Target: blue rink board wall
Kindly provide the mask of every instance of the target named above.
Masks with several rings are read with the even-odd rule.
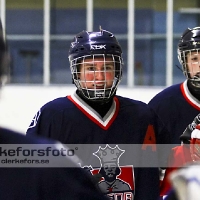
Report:
[[[166,63],[166,41],[164,37],[163,38],[151,39],[135,39],[135,85],[150,85],[163,86],[165,85]],[[32,41],[22,40],[9,40],[10,50],[11,48],[12,63],[10,72],[12,76],[11,83],[42,83],[43,63],[43,41],[41,40]],[[6,31],[8,35],[21,34],[26,34],[43,35],[43,10],[10,10],[12,9],[6,11]],[[51,34],[69,34],[73,37],[77,33],[85,29],[86,25],[86,9],[76,9],[75,11],[72,9],[51,9]],[[70,40],[52,40],[51,45],[50,65],[51,67],[51,83],[71,83],[71,78],[67,56]],[[135,27],[135,31],[136,35],[145,34],[166,34],[166,12],[157,11],[150,9],[137,9],[135,13],[135,18],[136,22]],[[127,9],[105,9],[103,13],[101,9],[94,9],[94,29],[98,31],[99,25],[112,32],[116,35],[121,34],[127,34]],[[187,28],[185,24],[190,24],[191,28],[198,24],[197,19],[194,15],[186,15],[178,12],[174,12],[174,33],[181,33]],[[123,56],[125,64],[124,73],[124,78],[121,83],[126,86],[127,66],[127,40],[118,38],[123,50]],[[183,75],[175,66],[173,70],[175,84],[183,80]],[[173,50],[175,55],[176,55],[176,45],[179,39],[175,37]],[[174,56],[173,61],[174,65],[179,64],[177,57],[178,56]],[[113,22],[113,18],[116,23]]]

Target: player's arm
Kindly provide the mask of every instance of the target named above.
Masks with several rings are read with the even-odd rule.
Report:
[[[194,119],[191,124],[188,125],[184,131],[180,138],[182,142],[182,146],[179,146],[172,149],[172,152],[170,156],[168,164],[168,168],[166,170],[164,178],[161,187],[160,196],[166,195],[171,187],[170,181],[169,179],[171,172],[178,168],[183,166],[193,161],[199,161],[200,159],[200,155],[199,151],[200,147],[200,114],[198,114]]]
[[[157,150],[156,139],[156,135],[154,129],[154,127],[151,122],[147,127],[145,134],[142,139],[142,143],[141,154],[137,156],[139,156],[141,167],[139,168],[134,169],[135,179],[135,199],[149,199],[147,200],[154,199],[158,199],[159,197],[159,170],[157,166],[158,162]],[[149,118],[148,121],[150,121]]]
[[[52,121],[52,117],[51,113],[47,110],[44,110],[42,107],[35,115],[32,120],[27,130],[26,135],[36,136],[40,136],[49,137],[49,136],[51,129]]]
[[[188,144],[190,143],[191,135],[192,131],[195,129],[198,124],[200,124],[200,114],[198,114],[194,119],[191,124],[188,125],[181,136],[180,135],[180,140],[183,142],[181,143]]]
[[[39,135],[38,132],[39,120],[40,122],[41,108],[34,116],[26,132],[26,135]]]

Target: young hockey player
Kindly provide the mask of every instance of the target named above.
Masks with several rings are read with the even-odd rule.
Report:
[[[66,199],[75,200],[89,199],[92,200],[106,200],[107,198],[97,188],[89,175],[76,164],[73,157],[66,156],[59,160],[57,168],[52,168],[51,166],[39,167],[31,165],[24,167],[23,162],[29,160],[32,164],[35,161],[33,157],[27,155],[27,152],[36,151],[38,146],[49,145],[54,150],[58,151],[57,142],[50,140],[40,138],[24,136],[22,133],[18,133],[14,131],[0,127],[0,147],[1,151],[0,160],[0,175],[1,179],[0,184],[0,199],[3,200],[62,200]],[[0,88],[2,87],[5,79],[4,78],[8,69],[9,59],[9,55],[4,37],[1,22],[0,24]],[[16,151],[21,148],[21,152],[26,152],[26,157],[19,156],[20,151]]]
[[[172,172],[193,162],[199,162],[200,160],[200,150],[199,152],[200,146],[200,114],[198,114],[194,119],[192,123],[188,125],[184,132],[183,133],[180,137],[181,142],[182,140],[182,144],[183,145],[172,148],[170,156],[168,162],[168,167],[166,170],[164,178],[161,187],[160,195],[163,196],[167,195],[168,193],[171,189],[170,175]]]
[[[143,199],[148,200],[154,200],[158,198],[159,182],[158,168],[150,166],[150,161],[156,159],[156,143],[168,143],[168,136],[162,124],[151,111],[145,103],[116,95],[117,88],[121,80],[123,63],[122,58],[122,50],[120,45],[116,38],[111,32],[100,29],[100,32],[91,32],[83,31],[76,35],[71,43],[69,51],[69,59],[73,82],[77,88],[74,94],[59,98],[45,104],[38,112],[34,118],[27,131],[27,135],[37,135],[55,139],[65,144],[87,144],[83,150],[83,154],[90,154],[90,160],[99,159],[101,166],[97,169],[90,163],[87,164],[92,174],[96,169],[102,177],[99,183],[99,186],[105,194],[114,199],[118,197],[122,200],[129,199],[139,200]],[[124,150],[123,144],[128,144],[129,148],[137,144],[141,151],[132,151],[128,155],[128,151]],[[146,165],[142,167],[141,166],[147,152],[151,154],[152,158],[146,159]],[[87,148],[92,147],[92,144],[97,144],[93,152],[88,153]],[[120,165],[118,161],[126,157],[128,161]]]
[[[166,126],[170,134],[171,142],[169,143],[176,144],[180,144],[180,140],[179,138],[187,126],[199,113],[200,109],[200,47],[200,27],[196,27],[191,29],[189,28],[183,33],[178,44],[178,56],[180,63],[182,66],[182,71],[186,78],[186,80],[182,83],[170,86],[159,93],[154,97],[152,99],[149,104],[157,114],[161,120]]]

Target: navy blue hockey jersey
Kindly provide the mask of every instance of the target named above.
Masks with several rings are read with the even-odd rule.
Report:
[[[75,200],[89,199],[94,200],[92,199],[106,200],[107,198],[98,190],[94,183],[87,174],[83,170],[78,167],[74,168],[47,168],[49,167],[41,168],[33,168],[29,167],[25,168],[17,167],[18,168],[12,167],[5,168],[3,164],[4,163],[0,163],[0,175],[1,179],[0,184],[0,200],[13,200],[17,199],[22,200],[64,200],[68,199]],[[40,139],[32,137],[26,137],[23,135],[7,129],[0,128],[0,147],[8,143],[12,152],[14,147],[11,144],[21,145],[26,144],[31,144],[35,145],[42,144],[53,144],[56,142],[45,139]],[[71,163],[73,161],[63,158],[63,162]],[[1,155],[6,153],[1,150]]]
[[[155,143],[168,143],[168,137],[162,124],[154,115],[145,103],[118,96],[114,97],[113,103],[109,111],[103,118],[93,109],[82,100],[77,94],[73,94],[73,95],[56,99],[43,106],[34,117],[27,131],[27,135],[40,135],[55,139],[65,144],[91,144],[105,144],[98,146],[91,156],[99,158],[100,164],[100,169],[94,168],[89,162],[88,165],[91,173],[95,174],[97,170],[103,177],[99,182],[99,186],[110,198],[123,200],[128,199],[132,199],[137,200],[141,199],[150,200],[157,199],[159,191],[159,176],[157,168],[143,167],[134,167],[134,162],[129,165],[119,165],[119,159],[126,157],[123,148],[119,145],[124,144],[140,144],[140,148],[153,153],[153,158],[157,157]],[[152,149],[146,149],[146,143],[153,143]],[[144,157],[140,151],[141,155],[135,155],[139,161]],[[134,154],[134,150],[131,155],[129,154],[130,161]],[[108,166],[113,164],[114,166],[112,169]],[[111,172],[104,170],[109,168]],[[115,144],[114,146],[110,144]]]
[[[149,103],[149,104],[157,114],[161,120],[166,126],[170,135],[170,139],[172,144],[180,144],[181,142],[179,138],[185,129],[193,120],[199,113],[200,111],[200,102],[195,98],[192,95],[189,91],[187,85],[187,81],[185,81],[185,82],[171,86],[165,89],[159,93],[154,97],[152,99]]]

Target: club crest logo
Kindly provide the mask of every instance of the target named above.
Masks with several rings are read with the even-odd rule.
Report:
[[[92,154],[98,157],[100,161],[101,165],[105,165],[107,163],[111,163],[117,166],[119,166],[119,159],[121,155],[126,151],[121,149],[120,149],[117,144],[114,148],[112,148],[107,144],[105,148],[103,148],[99,147],[98,151]]]
[[[91,165],[89,169],[93,176],[98,177],[99,179],[97,183],[102,192],[104,192],[108,197],[112,199],[127,200],[132,200],[134,196],[134,175],[133,166],[120,166],[119,162],[120,158],[124,153],[125,155],[125,150],[120,149],[118,145],[117,145],[113,148],[107,144],[103,149],[100,145],[99,148],[96,152],[93,153],[94,157],[95,156],[99,159],[101,168],[97,169],[93,169]]]

